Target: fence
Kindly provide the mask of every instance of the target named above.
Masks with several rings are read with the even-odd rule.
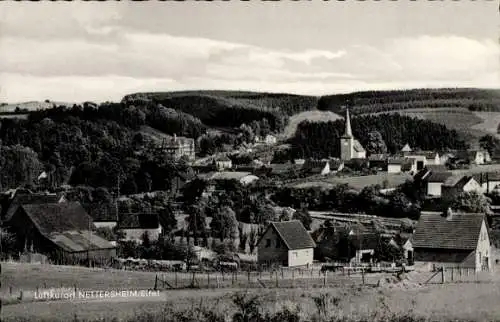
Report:
[[[495,281],[495,277],[493,272],[489,271],[477,271],[473,268],[461,267],[441,267],[428,278],[423,284],[434,284],[457,283],[486,283]]]
[[[155,274],[154,289],[208,288],[305,288],[328,287],[350,286],[357,285],[377,285],[379,279],[390,274],[384,273],[373,273],[369,274],[365,268],[349,269],[334,271],[321,271],[317,269],[284,269],[272,271],[236,271],[227,273],[223,272],[172,272]]]

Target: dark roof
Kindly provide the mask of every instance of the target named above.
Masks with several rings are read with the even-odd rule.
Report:
[[[458,250],[475,250],[479,237],[480,231],[484,218],[484,214],[474,214],[454,213],[450,220],[441,215],[433,214],[421,214],[412,239],[413,248],[451,249]]]
[[[328,164],[329,166],[329,161],[325,160],[306,160],[302,168],[302,170],[313,173],[320,173]]]
[[[354,140],[353,149],[357,152],[364,152],[365,150],[364,148],[358,140]]]
[[[430,171],[437,172],[447,172],[448,170],[446,166],[444,165],[426,165],[426,167],[424,167]]]
[[[119,228],[126,229],[157,229],[159,226],[159,222],[160,222],[158,214],[152,213],[128,213],[124,214],[120,214],[120,219],[118,225]]]
[[[401,164],[399,165],[411,164],[412,160],[409,158],[389,158],[388,160],[388,164]]]
[[[478,173],[472,174],[473,178],[479,183],[484,183],[488,181],[500,181],[500,172],[487,172],[485,173]]]
[[[270,225],[277,233],[283,241],[289,250],[298,249],[313,248],[317,246],[314,241],[301,222],[297,220],[292,221],[276,222],[271,222]]]
[[[343,167],[344,162],[342,160],[336,159],[330,159],[329,161],[331,170],[338,170],[342,165]]]
[[[368,158],[369,161],[386,161],[388,157],[386,154],[371,154]]]
[[[427,181],[430,182],[439,182],[443,183],[449,178],[453,175],[452,172],[431,172],[430,176],[427,177]]]
[[[67,202],[63,203],[41,204],[34,204],[22,205],[21,208],[33,222],[40,232],[44,235],[49,235],[56,232],[75,231],[89,231],[89,225],[92,230],[93,226],[92,219],[86,212],[79,202]]]
[[[29,204],[46,204],[50,203],[51,204],[56,203],[60,200],[60,196],[55,194],[27,193],[16,193],[9,206],[5,214],[5,221],[10,220],[17,210],[19,206]]]

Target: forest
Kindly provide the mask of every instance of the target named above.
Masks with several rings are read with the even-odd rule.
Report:
[[[389,152],[394,153],[398,151],[407,143],[414,149],[419,148],[423,150],[463,149],[467,147],[465,142],[455,130],[449,130],[444,125],[397,114],[384,114],[373,116],[359,116],[351,119],[353,134],[365,148],[370,144],[370,132],[379,132]],[[292,145],[292,153],[294,157],[306,157],[321,158],[336,157],[340,155],[340,144],[339,139],[344,133],[345,125],[343,119],[329,122],[302,122],[298,127],[295,136],[289,140]]]

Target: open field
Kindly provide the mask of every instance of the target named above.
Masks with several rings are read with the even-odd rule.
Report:
[[[473,129],[475,129],[487,132],[498,137],[500,137],[497,132],[498,126],[500,123],[500,113],[498,112],[474,112],[475,115],[481,118],[483,122],[472,126]]]
[[[258,295],[264,310],[275,311],[284,306],[298,305],[305,316],[313,314],[317,311],[311,297],[323,292],[341,300],[337,307],[331,307],[329,311],[338,316],[368,316],[376,311],[383,311],[383,303],[391,312],[403,314],[413,311],[413,315],[426,317],[433,320],[458,319],[473,321],[488,321],[500,319],[500,308],[497,303],[500,293],[500,284],[490,284],[462,284],[434,285],[407,290],[378,288],[360,288],[356,287],[328,288],[320,290],[294,289],[259,290],[248,290],[248,295]],[[43,302],[8,305],[3,307],[2,317],[4,322],[19,317],[28,319],[55,318],[60,321],[68,321],[77,317],[81,319],[110,318],[130,318],[141,312],[160,313],[166,306],[175,307],[176,310],[188,309],[202,305],[210,307],[212,310],[230,315],[234,312],[235,308],[230,298],[239,289],[226,289],[224,290],[189,290],[162,292],[160,296],[137,298],[123,298],[107,300]]]
[[[339,115],[329,111],[322,111],[314,110],[312,111],[307,111],[296,114],[290,117],[287,125],[284,130],[284,137],[287,138],[294,136],[298,125],[302,122],[306,120],[312,122],[324,122],[333,121],[344,118]]]
[[[340,184],[344,184],[346,183],[354,189],[361,190],[365,187],[372,185],[378,184],[382,186],[386,183],[386,188],[394,188],[408,180],[412,179],[411,175],[405,174],[379,173],[381,174],[362,176],[341,177],[333,176],[329,176],[322,178],[317,178],[306,181],[302,179],[297,183],[291,183],[290,185],[296,188],[321,187],[328,188]]]

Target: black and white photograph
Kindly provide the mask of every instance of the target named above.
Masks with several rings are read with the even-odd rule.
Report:
[[[500,1],[494,0],[303,0],[123,1],[0,1],[0,321],[21,322],[453,322],[500,321]]]

